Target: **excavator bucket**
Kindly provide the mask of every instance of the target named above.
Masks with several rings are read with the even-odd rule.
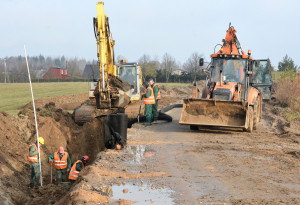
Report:
[[[242,128],[246,128],[246,124],[247,108],[242,102],[224,101],[218,100],[196,99],[183,99],[183,108],[181,116],[179,123],[181,124],[201,126],[218,126],[223,127]]]

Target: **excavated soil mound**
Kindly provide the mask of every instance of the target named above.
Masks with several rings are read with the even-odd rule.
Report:
[[[46,104],[50,102],[54,102],[56,106],[61,108],[65,110],[72,110],[81,105],[82,103],[83,102],[88,99],[88,93],[82,93],[84,94],[70,95],[56,97],[44,98],[36,100],[35,101],[36,107],[42,107]],[[22,107],[24,109],[31,109],[32,107],[32,102],[29,103]]]
[[[42,170],[44,185],[37,190],[33,190],[29,188],[30,178],[30,166],[27,160],[28,148],[36,139],[33,111],[29,109],[22,110],[17,117],[9,116],[4,113],[0,113],[0,138],[1,142],[0,147],[0,201],[10,204],[50,204],[55,202],[65,194],[69,187],[54,186],[50,184],[50,166],[47,162],[47,157],[58,149],[59,146],[63,146],[70,156],[73,163],[84,155],[89,155],[92,163],[97,153],[104,149],[103,119],[97,119],[82,126],[75,125],[71,114],[55,106],[55,103],[50,103],[41,108],[37,109],[38,117],[39,135],[45,139],[45,143],[41,148]],[[53,178],[55,179],[55,172],[53,167]]]

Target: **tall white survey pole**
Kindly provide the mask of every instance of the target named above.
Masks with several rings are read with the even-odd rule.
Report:
[[[39,152],[38,153],[39,160],[40,176],[40,181],[42,187],[42,177],[41,160],[40,154],[39,139],[38,126],[36,112],[34,98],[32,86],[30,73],[29,68],[28,62],[26,48],[24,44],[24,49],[26,61],[28,74],[30,84],[32,100],[33,104],[34,115],[36,128],[37,138],[37,144]]]

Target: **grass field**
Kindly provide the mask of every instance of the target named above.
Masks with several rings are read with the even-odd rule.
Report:
[[[18,114],[19,108],[25,105],[31,101],[31,96],[30,87],[29,83],[13,83],[15,84],[7,83],[8,84],[0,83],[0,112],[5,112],[9,114]],[[33,83],[33,90],[35,99],[60,96],[76,94],[84,93],[88,93],[88,82],[62,82],[60,83]]]
[[[30,87],[29,83],[13,83],[15,84],[9,83],[5,84],[0,82],[0,112],[5,112],[9,114],[14,115],[18,113],[21,107],[22,107],[28,103],[31,102],[31,98]],[[59,96],[70,95],[74,94],[87,93],[88,91],[88,82],[62,82],[60,83],[54,82],[52,83],[33,83],[33,89],[35,100],[42,98],[54,97]],[[171,89],[178,87],[184,87],[189,86],[192,84],[176,83],[159,83],[160,86],[164,86]]]

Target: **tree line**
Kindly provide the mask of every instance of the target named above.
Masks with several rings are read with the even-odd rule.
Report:
[[[205,73],[201,71],[207,67],[200,68],[199,64],[199,60],[204,56],[194,51],[183,64],[168,53],[166,53],[160,58],[151,56],[147,54],[143,54],[137,61],[140,66],[141,66],[143,74],[143,80],[148,80],[149,78],[153,78],[158,82],[181,82],[183,83],[192,82],[196,80],[202,80],[206,78]],[[41,73],[44,73],[51,67],[67,68],[71,77],[78,80],[82,78],[82,74],[86,64],[97,64],[97,60],[89,61],[84,59],[60,57],[46,57],[42,55],[34,56],[28,57],[28,61],[31,73],[33,79],[42,78]],[[23,82],[27,82],[28,78],[25,57],[21,56],[14,57],[0,58],[0,82]],[[294,62],[287,54],[278,64],[278,71],[291,72],[295,73],[299,67]],[[116,60],[124,59],[124,56],[118,56]]]
[[[158,82],[180,82],[184,83],[188,82],[192,82],[196,80],[202,80],[206,78],[206,77],[203,71],[202,73],[199,64],[199,60],[204,56],[196,52],[194,52],[182,65],[180,61],[176,61],[174,57],[167,53],[164,54],[160,61],[157,57],[153,58],[149,55],[145,54],[141,56],[138,60],[138,64],[142,67],[143,76],[143,80],[146,80],[150,78],[154,78]]]
[[[69,69],[69,74],[74,78],[81,78],[83,70],[86,64],[88,63],[92,64],[97,62],[95,61],[88,61],[84,59],[72,58],[66,58],[65,56],[57,57],[46,57],[42,55],[37,56],[29,56],[28,59],[29,69],[30,67],[31,78],[35,79],[36,78],[41,78],[44,73],[50,68],[52,67],[65,68]],[[27,67],[25,57],[21,56],[13,57],[0,58],[0,82],[27,82],[28,80]]]

